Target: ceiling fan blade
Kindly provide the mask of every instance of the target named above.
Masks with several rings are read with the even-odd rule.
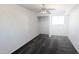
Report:
[[[47,8],[47,10],[57,10],[54,8]]]

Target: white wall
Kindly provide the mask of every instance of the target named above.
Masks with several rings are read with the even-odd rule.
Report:
[[[38,22],[36,16],[34,16],[33,12],[32,12],[17,5],[0,5],[0,53],[11,53],[22,46],[23,45],[38,35]]]
[[[39,17],[38,21],[39,19],[39,30],[40,34],[49,34],[49,17],[47,16],[41,16],[43,17]]]
[[[77,49],[77,50],[79,54],[79,8],[77,9],[75,9],[70,15],[69,30],[69,38],[76,49]]]

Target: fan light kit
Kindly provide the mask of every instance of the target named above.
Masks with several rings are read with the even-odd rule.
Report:
[[[45,7],[47,6],[44,4],[43,3],[40,11],[41,14],[51,14],[50,11],[51,10],[56,10],[54,8],[50,9]]]

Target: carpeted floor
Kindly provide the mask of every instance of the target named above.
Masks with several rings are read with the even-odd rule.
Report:
[[[49,38],[48,35],[42,34],[39,35],[39,36],[32,40],[34,41],[30,42],[27,46],[27,44],[23,46],[23,47],[18,50],[12,53],[15,54],[77,54],[77,52],[68,38],[69,37],[63,36],[59,36],[53,35],[53,36]]]

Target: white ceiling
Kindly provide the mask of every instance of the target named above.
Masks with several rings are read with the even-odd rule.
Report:
[[[77,4],[46,4],[46,6],[45,4],[46,8],[51,8],[49,9],[55,8],[57,12],[58,11],[65,11],[65,13],[71,12],[69,11],[74,8],[76,5]],[[34,12],[36,12],[40,11],[40,10],[42,6],[42,4],[20,4],[20,6],[28,9]]]

